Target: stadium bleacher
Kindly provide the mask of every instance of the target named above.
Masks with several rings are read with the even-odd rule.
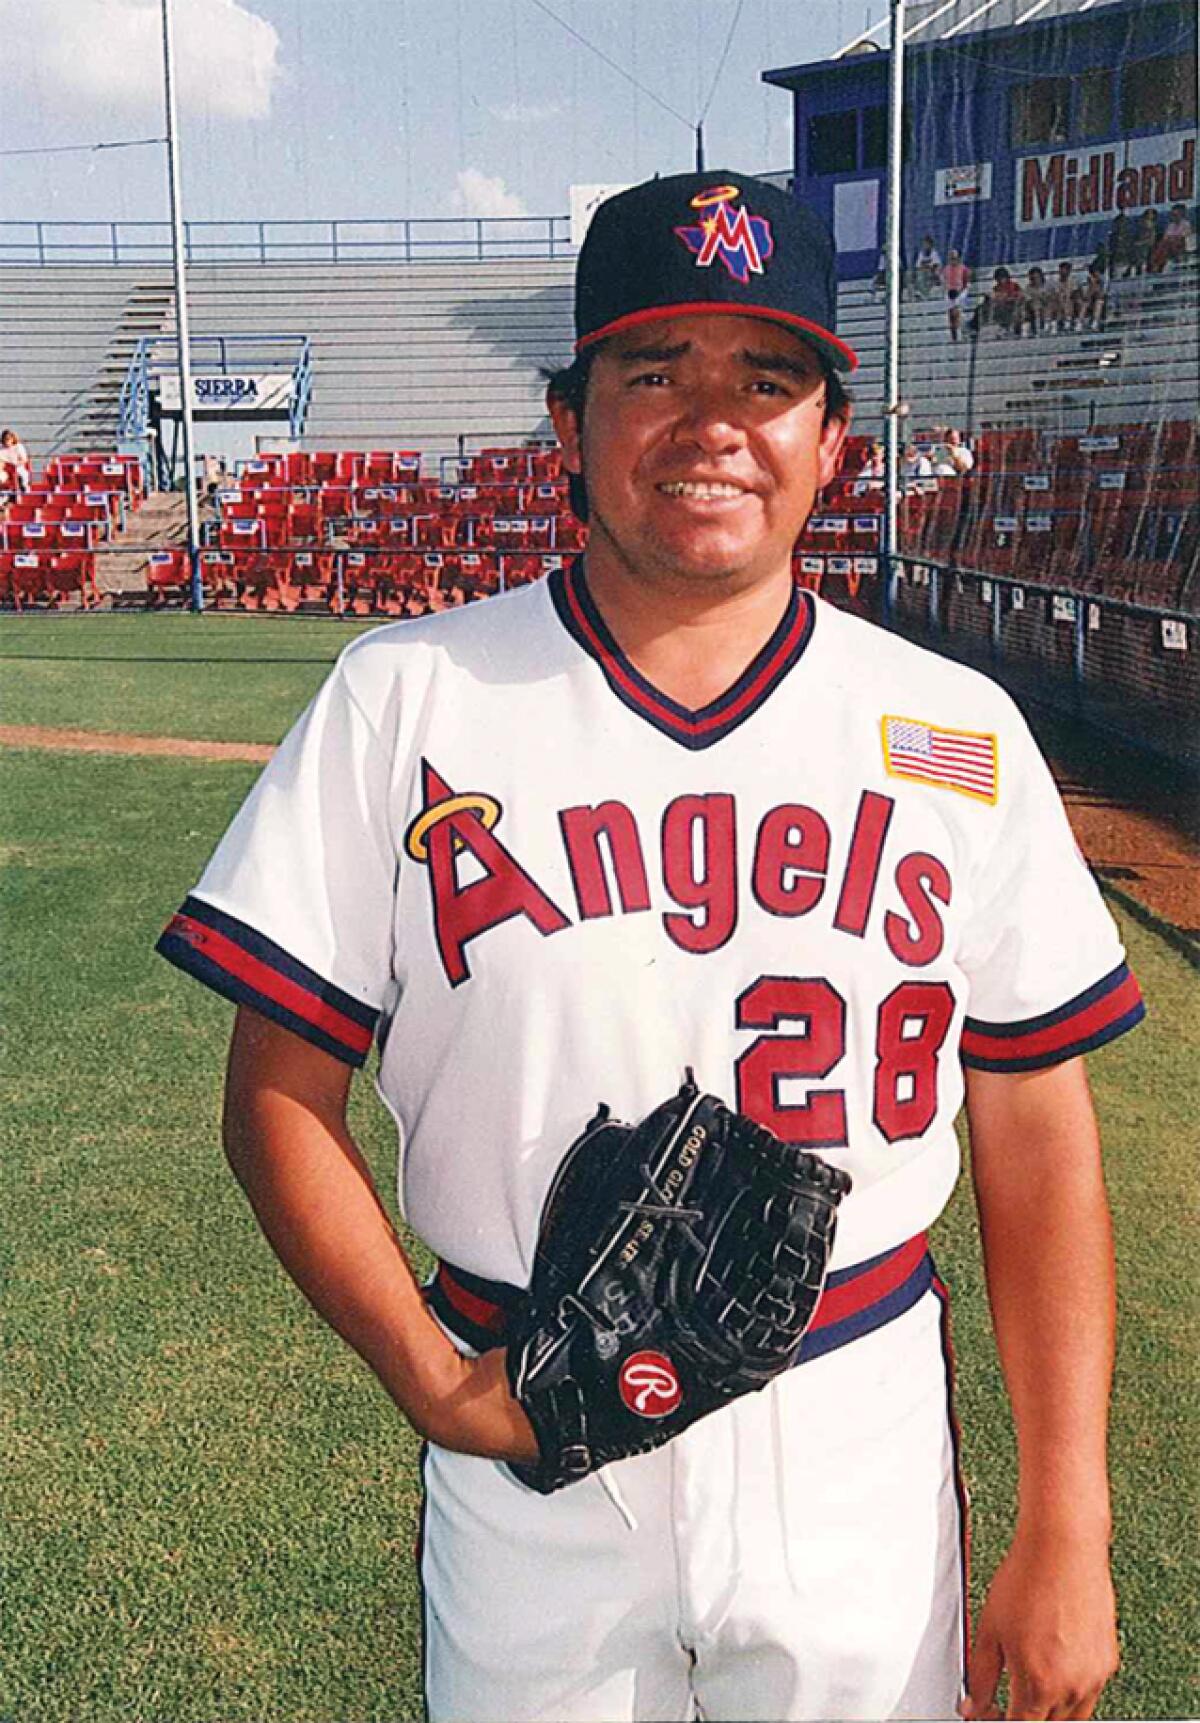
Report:
[[[570,257],[471,263],[470,267],[430,264],[195,264],[189,275],[189,322],[196,337],[302,329],[311,341],[315,382],[302,440],[304,450],[412,448],[429,458],[454,451],[463,435],[497,446],[547,434],[539,366],[561,362],[572,348]],[[985,328],[978,341],[950,342],[942,299],[906,299],[902,306],[902,389],[915,423],[950,422],[980,431],[1028,426],[1061,434],[1194,413],[1197,386],[1195,340],[1197,260],[1193,253],[1167,272],[1119,281],[1104,329],[1046,332],[1017,341]],[[12,265],[5,267],[7,292],[0,308],[0,394],[35,457],[117,441],[117,403],[139,338],[175,331],[174,289],[167,269],[114,264]],[[846,281],[839,288],[839,328],[863,361],[853,380],[860,429],[877,435],[883,394],[884,303],[868,281]]]
[[[429,470],[420,450],[292,450],[241,462],[233,483],[216,492],[201,557],[202,581],[216,608],[391,616],[420,614],[536,579],[584,547],[587,531],[571,512],[557,447],[537,444],[489,446]],[[1200,507],[1195,420],[1058,435],[1029,428],[991,431],[976,439],[976,468],[967,476],[910,479],[900,504],[903,554],[976,574],[1051,582],[1066,592],[1095,593],[1166,607],[1179,606],[1196,575]],[[30,492],[0,510],[0,604],[96,604],[95,551],[111,543],[142,500],[142,472],[135,457],[100,454],[52,458]],[[871,439],[858,432],[848,439],[841,472],[819,500],[794,554],[797,579],[849,606],[877,614],[884,487],[859,472]],[[147,600],[154,606],[186,603],[191,575],[185,547],[173,546],[150,552],[145,573]],[[933,431],[915,436],[919,448],[936,442]]]
[[[0,492],[0,607],[22,610],[32,607],[61,608],[71,603],[87,610],[101,602],[96,577],[96,549],[119,532],[144,499],[144,477],[138,457],[104,452],[52,458],[24,494]]]

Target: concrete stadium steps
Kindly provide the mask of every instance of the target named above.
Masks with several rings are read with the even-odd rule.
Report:
[[[310,337],[313,362],[313,391],[302,447],[404,447],[432,453],[453,453],[461,435],[473,445],[519,441],[548,432],[540,367],[569,360],[572,344],[572,259],[461,264],[196,266],[189,273],[189,308],[193,334],[292,332]]]
[[[120,266],[6,266],[0,270],[0,419],[20,430],[36,460],[67,450],[113,447],[116,441],[117,402],[139,338],[159,332],[173,298],[169,272],[141,271]]]
[[[552,260],[398,264],[195,264],[188,273],[193,334],[288,333],[310,337],[314,388],[302,446],[360,448],[402,446],[433,454],[453,454],[462,436],[470,447],[548,435],[540,367],[564,363],[572,353],[572,258]],[[1026,424],[1064,432],[1151,417],[1191,417],[1200,386],[1196,350],[1197,266],[1193,255],[1181,269],[1119,283],[1119,305],[1107,329],[1013,340],[986,329],[977,342],[950,343],[943,298],[903,303],[902,385],[914,428],[952,422],[972,431]],[[174,283],[167,267],[75,266],[0,268],[0,423],[16,425],[37,459],[70,448],[114,445],[119,392],[139,337],[174,331]],[[858,430],[877,434],[882,424],[885,306],[866,282],[844,283],[839,294],[839,329],[861,356],[852,382]]]
[[[1193,416],[1200,391],[1200,352],[1197,347],[1198,273],[1194,255],[1181,268],[1117,283],[1116,305],[1103,332],[1083,330],[1015,339],[988,327],[976,341],[951,342],[942,297],[902,302],[901,393],[911,406],[909,422],[914,428],[952,422],[973,431],[1027,425],[1063,432],[1152,418]],[[839,294],[839,328],[863,361],[851,380],[858,429],[875,435],[882,426],[885,305],[866,283],[846,283]],[[979,303],[983,287],[972,297],[971,308]]]

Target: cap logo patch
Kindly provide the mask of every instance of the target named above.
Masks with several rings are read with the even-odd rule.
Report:
[[[747,285],[752,274],[761,276],[774,248],[772,229],[766,218],[751,215],[744,207],[731,209],[733,201],[740,196],[740,187],[728,184],[712,187],[695,195],[690,201],[693,208],[702,213],[699,225],[676,227],[674,231],[696,258],[696,267],[708,268],[718,258],[733,279],[742,285]]]

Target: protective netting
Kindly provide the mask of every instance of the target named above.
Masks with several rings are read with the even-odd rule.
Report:
[[[692,121],[705,117],[744,165],[786,183],[827,218],[838,245],[840,329],[861,355],[847,459],[796,548],[796,575],[834,600],[1108,713],[1152,740],[1184,744],[1193,725],[1200,596],[1196,415],[1200,384],[1196,235],[1196,7],[1187,0],[913,0],[905,7],[898,559],[884,554],[889,108],[888,8],[854,6],[747,0],[722,8],[662,0],[653,7],[454,3],[443,15],[355,0],[363,19],[404,16],[409,35],[390,83],[312,7],[265,22],[248,0],[177,8],[186,174],[183,216],[203,502],[200,553],[193,564],[169,508],[145,505],[121,457],[138,456],[146,489],[179,482],[179,319],[159,155],[155,7],[129,4],[121,64],[105,62],[115,155],[58,156],[59,139],[81,137],[89,63],[40,24],[21,43],[33,107],[7,104],[13,174],[34,142],[47,220],[0,221],[0,421],[19,423],[45,496],[10,507],[0,551],[0,603],[31,605],[126,592],[179,603],[197,570],[211,604],[412,615],[542,576],[583,542],[550,441],[539,367],[570,354],[572,265],[582,219],[607,188],[690,165]],[[56,100],[79,83],[78,109]]]
[[[907,57],[901,392],[907,404],[900,543],[905,556],[895,591],[897,625],[1004,666],[1011,677],[1059,686],[1077,702],[1153,739],[1185,742],[1196,712],[1198,558],[1196,413],[1200,387],[1196,238],[1196,11],[1191,5],[940,7],[914,7]]]
[[[829,63],[779,72],[775,80],[795,93],[798,191],[825,211],[839,250],[841,327],[860,351],[856,429],[839,482],[826,494],[801,546],[800,577],[845,602],[1159,745],[1194,747],[1199,546],[1196,413],[1200,381],[1196,237],[1196,8],[1169,0],[919,0],[905,8],[899,354],[899,558],[889,574],[880,556],[886,500],[887,207],[890,53],[875,51],[888,32],[874,30]]]

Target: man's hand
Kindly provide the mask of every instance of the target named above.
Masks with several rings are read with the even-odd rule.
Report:
[[[1119,1666],[1115,1604],[1105,1540],[1085,1544],[1071,1543],[1066,1536],[1019,1531],[997,1572],[976,1630],[970,1663],[969,1691],[961,1712],[964,1719],[998,1719],[1001,1715],[996,1696],[1002,1673],[1007,1671],[1009,1684],[1006,1718],[1023,1720],[1091,1718],[1103,1687]]]
[[[1090,1718],[1101,1690],[1117,1666],[1115,1611],[1108,1558],[1111,1529],[1105,1447],[1114,1322],[1114,1264],[1096,1126],[1081,1058],[1025,1074],[967,1072],[973,1170],[995,1333],[1014,1414],[1019,1460],[1017,1535],[995,1578],[977,1630],[965,1718],[997,1718],[996,1691],[1002,1669],[1009,1675],[1008,1718]]]

